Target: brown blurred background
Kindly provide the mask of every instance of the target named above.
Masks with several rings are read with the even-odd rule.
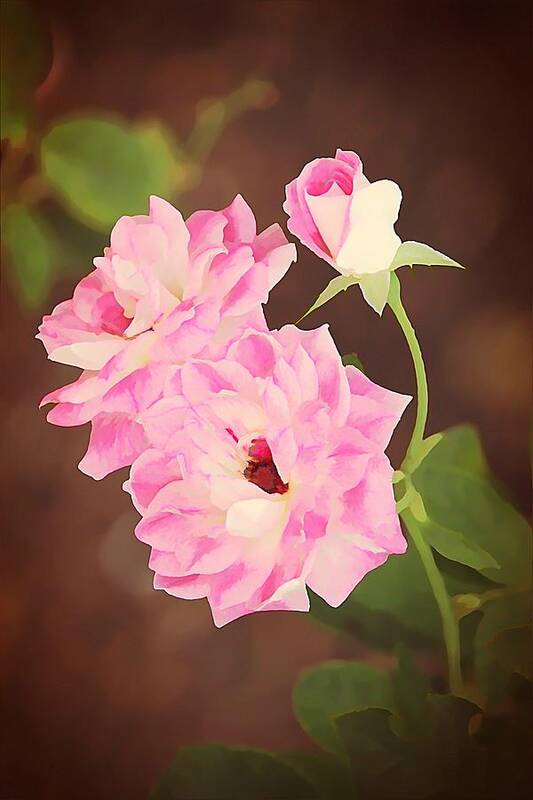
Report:
[[[187,209],[224,207],[240,191],[255,209],[261,228],[276,220],[283,224],[283,187],[311,157],[331,154],[337,146],[358,151],[370,179],[392,177],[403,189],[404,201],[397,229],[402,238],[426,242],[461,261],[469,270],[402,270],[404,297],[423,343],[430,380],[430,431],[468,420],[479,426],[493,471],[526,512],[529,503],[528,448],[531,187],[528,90],[531,49],[530,3],[511,1],[293,1],[132,2],[41,0],[38,6],[62,52],[54,83],[36,98],[41,121],[82,110],[117,112],[132,120],[149,114],[164,119],[180,137],[187,133],[199,98],[229,93],[251,73],[274,83],[277,97],[269,108],[246,112],[227,129],[213,151],[202,182],[186,198]],[[1,609],[4,753],[0,797],[24,800],[144,798],[179,745],[215,740],[276,748],[307,746],[290,709],[290,690],[300,669],[329,657],[361,655],[362,646],[334,635],[304,614],[258,614],[216,631],[205,602],[182,602],[152,591],[146,547],[132,537],[136,516],[120,488],[124,473],[96,483],[76,470],[89,430],[53,428],[36,409],[41,395],[72,378],[69,369],[47,362],[42,346],[33,339],[42,310],[22,311],[4,280],[2,295],[3,455],[1,480],[4,515]],[[391,388],[410,393],[414,387],[406,350],[389,314],[380,322],[353,289],[308,319],[308,328],[329,320],[341,353],[357,351],[371,377]],[[273,293],[267,312],[272,327],[297,319],[333,275],[329,267],[301,247],[297,263]],[[79,274],[55,284],[47,308],[69,296]],[[391,459],[397,463],[410,430],[408,418],[391,446]]]

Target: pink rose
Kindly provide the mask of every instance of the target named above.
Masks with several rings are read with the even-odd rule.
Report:
[[[270,289],[281,279],[296,256],[295,246],[288,243],[278,224],[257,235],[254,214],[241,196],[223,211],[197,211],[185,223],[179,211],[161,198],[151,197],[149,216],[122,217],[111,232],[111,242],[103,257],[94,259],[95,270],[79,282],[71,299],[59,304],[42,322],[38,336],[44,343],[50,359],[84,369],[78,381],[48,394],[41,402],[58,404],[49,412],[48,421],[60,425],[77,425],[93,421],[89,449],[79,468],[98,479],[115,469],[129,464],[147,444],[137,416],[162,393],[168,365],[182,363],[197,354],[214,359],[223,355],[228,342],[249,326],[266,329],[261,304],[267,301]]]
[[[338,149],[334,158],[318,158],[306,165],[298,177],[286,186],[286,200],[283,207],[289,217],[288,228],[305,245],[335,268],[341,275],[357,277],[367,300],[376,308],[373,295],[379,294],[378,306],[386,300],[390,276],[388,271],[401,241],[394,230],[401,202],[401,189],[391,180],[381,180],[370,183],[364,174],[361,159],[353,152]]]
[[[151,546],[150,566],[155,572],[154,586],[182,599],[208,598],[216,626],[259,610],[309,610],[308,586],[333,606],[340,605],[366,573],[384,563],[391,553],[403,553],[406,547],[397,516],[391,480],[392,469],[384,451],[409,398],[377,386],[354,367],[344,368],[327,327],[307,332],[290,325],[272,333],[249,331],[229,347],[226,358],[216,363],[194,359],[174,371],[161,398],[140,416],[150,445],[134,463],[126,486],[143,518],[135,530],[138,538]]]

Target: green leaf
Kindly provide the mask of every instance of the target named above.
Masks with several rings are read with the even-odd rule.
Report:
[[[355,633],[378,645],[392,646],[403,636],[406,629],[426,637],[437,638],[440,634],[440,619],[437,607],[422,564],[414,547],[410,546],[405,554],[391,556],[384,565],[366,575],[343,604],[336,609],[331,609],[316,597],[312,596],[311,613],[327,624],[345,631]]]
[[[169,195],[179,172],[179,163],[162,128],[142,128],[138,130],[117,118],[74,118],[54,126],[43,139],[41,147],[42,166],[46,177],[70,211],[82,222],[97,230],[108,231],[120,216],[146,213],[150,194]]]
[[[152,796],[152,800],[252,800],[282,800],[286,798],[305,799],[317,797],[316,793],[307,781],[286,762],[263,750],[218,744],[188,747],[180,750],[170,768],[165,774]]]
[[[381,316],[389,295],[390,281],[390,271],[383,270],[374,274],[362,276],[360,279],[360,285],[363,296],[367,303]]]
[[[353,276],[344,276],[340,275],[330,281],[327,287],[321,293],[315,302],[303,316],[297,321],[299,322],[326,303],[342,291],[346,291],[351,286],[357,283],[359,279]]]
[[[465,776],[472,772],[472,763],[477,757],[477,752],[469,736],[470,719],[479,712],[478,708],[465,700],[449,695],[429,695],[427,697],[427,708],[424,727],[416,738],[408,740],[401,738],[395,733],[396,721],[388,711],[375,709],[343,715],[336,720],[337,727],[349,754],[356,787],[364,798],[383,798],[411,800],[417,798],[434,797],[437,791],[459,789]]]
[[[278,758],[289,764],[299,774],[315,789],[317,798],[321,800],[339,800],[339,798],[349,798],[353,796],[353,787],[350,773],[345,762],[332,754],[323,751],[305,752],[292,751],[278,754]]]
[[[8,206],[3,221],[3,244],[9,257],[10,279],[25,306],[31,309],[39,307],[47,296],[53,276],[54,247],[50,231],[38,212],[19,204]]]
[[[381,315],[388,298],[390,282],[390,272],[401,266],[417,264],[440,266],[449,266],[463,268],[459,263],[427,245],[416,242],[404,242],[399,247],[389,268],[371,275],[359,276],[338,276],[332,280],[310,308],[298,321],[299,322],[337,295],[340,291],[344,291],[352,285],[359,283],[365,299],[376,312]]]
[[[461,468],[468,472],[472,472],[487,475],[489,471],[479,436],[475,428],[469,425],[461,425],[440,433],[440,441],[436,443],[446,450],[446,459],[450,464]]]
[[[416,668],[411,652],[402,644],[397,647],[397,669],[391,677],[394,707],[401,722],[400,731],[408,738],[415,738],[423,734],[427,725],[428,704],[427,695],[430,687],[428,677]]]
[[[51,232],[55,243],[55,263],[59,273],[73,277],[85,275],[90,269],[94,257],[102,254],[104,248],[109,242],[109,230],[105,233],[95,231],[64,212],[62,208],[56,204],[51,204],[47,207],[42,209],[41,213],[43,220]]]
[[[531,639],[529,634],[529,658],[523,658],[522,639],[516,640],[516,633],[506,633],[513,630],[525,628],[531,632],[532,609],[531,602],[531,591],[528,589],[523,591],[503,594],[482,604],[481,608],[483,615],[477,629],[474,642],[476,674],[478,680],[487,697],[488,705],[494,705],[501,701],[504,696],[509,679],[513,672],[528,673],[531,668]]]
[[[384,565],[366,575],[343,604],[335,610],[311,592],[311,614],[324,624],[365,639],[375,646],[391,648],[402,640],[408,640],[415,644],[423,640],[442,641],[441,620],[434,596],[416,549],[410,545],[406,553],[398,556],[391,556]],[[481,575],[462,565],[443,558],[437,555],[438,565],[450,594],[481,592],[494,585]]]
[[[495,711],[494,715],[486,714],[481,717],[472,734],[475,742],[484,752],[485,767],[483,775],[486,793],[480,785],[475,793],[471,793],[468,799],[476,797],[520,799],[526,797],[531,784],[531,720],[533,716],[533,695],[531,683],[520,675],[513,674],[506,689],[504,703]]]
[[[342,356],[342,362],[344,366],[354,366],[362,372],[365,372],[363,365],[361,361],[356,353],[352,353]]]
[[[531,624],[526,624],[507,629],[498,633],[489,646],[496,660],[500,664],[507,674],[517,673],[531,680],[533,670],[532,665],[533,656],[532,647],[532,633]]]
[[[305,671],[296,683],[293,692],[293,707],[295,715],[303,728],[309,736],[328,751],[343,755],[343,747],[333,722],[335,717],[346,712],[370,707],[391,708],[392,700],[390,681],[386,674],[367,664],[347,661],[331,661]]]
[[[19,144],[25,136],[33,92],[45,78],[51,66],[52,52],[50,36],[37,9],[36,5],[22,0],[4,0],[0,5],[1,22],[0,71],[2,77],[0,83],[0,104],[1,134],[2,138],[8,138],[15,144]]]
[[[409,466],[411,471],[413,471],[419,467],[422,462],[436,445],[443,439],[443,433],[436,433],[424,439],[409,457]]]
[[[392,715],[389,711],[381,709],[368,709],[363,711],[349,713],[338,717],[335,722],[341,738],[350,758],[356,789],[365,800],[376,798],[411,798],[426,797],[427,779],[423,771],[424,763],[416,765],[416,754],[412,746],[398,737],[391,728]],[[422,791],[417,790],[422,778],[424,779]]]
[[[423,525],[422,529],[424,536],[431,546],[445,557],[463,564],[481,572],[488,569],[495,570],[499,569],[499,563],[485,550],[460,532],[429,522]]]
[[[463,753],[471,750],[472,744],[469,733],[469,724],[472,717],[480,712],[479,707],[463,698],[448,694],[443,695],[435,694],[428,694],[429,711],[425,733],[421,736],[422,740],[428,737],[430,746],[438,760],[444,756],[445,761],[453,771],[457,769]]]
[[[438,552],[434,552],[434,556],[436,564],[444,579],[449,596],[471,593],[483,593],[495,588],[494,582],[484,576],[480,573],[456,561],[451,561],[443,557]]]
[[[423,634],[433,635],[440,630],[440,618],[426,574],[415,547],[409,544],[406,554],[391,556],[384,565],[366,575],[350,596],[349,600],[362,605],[372,610],[390,614],[404,624]]]
[[[464,269],[464,267],[456,261],[431,247],[425,244],[412,241],[406,241],[400,245],[389,268],[390,270],[394,270],[402,266],[412,266],[416,264],[431,266],[443,266],[454,267]]]
[[[179,147],[175,138],[169,129],[158,120],[135,126],[134,131],[138,141],[145,152],[145,157],[150,173],[150,185],[154,187],[150,193],[166,196],[184,189],[187,181],[186,157],[184,151]]]
[[[529,526],[526,521],[512,505],[499,494],[490,475],[476,432],[467,426],[446,431],[442,439],[428,455],[413,475],[413,483],[422,497],[429,520],[420,527],[430,543],[446,558],[458,561],[477,570],[491,580],[506,584],[525,584],[529,581],[531,560],[531,538]]]

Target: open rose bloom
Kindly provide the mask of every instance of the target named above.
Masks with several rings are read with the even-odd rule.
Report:
[[[48,394],[41,403],[54,403],[47,420],[64,427],[92,422],[91,438],[80,469],[98,480],[119,467],[132,466],[125,486],[141,516],[136,535],[150,546],[155,587],[181,598],[208,598],[217,627],[256,610],[309,609],[308,586],[332,606],[339,606],[367,573],[407,547],[398,521],[391,480],[392,469],[384,452],[409,398],[379,387],[354,367],[344,367],[327,327],[305,332],[291,325],[269,332],[261,307],[297,255],[276,223],[258,235],[254,215],[240,195],[223,211],[198,211],[186,220],[166,201],[152,196],[148,216],[122,217],[113,228],[109,247],[94,262],[95,269],[77,285],[72,298],[60,304],[43,321],[38,334],[52,360],[81,368],[81,376],[73,383]],[[339,151],[336,159],[314,161],[289,188],[288,197],[300,208],[290,226],[303,240],[309,231],[311,245],[336,265],[351,264],[363,272],[375,270],[387,260],[395,242],[384,215],[377,213],[391,187],[368,184],[356,155]],[[375,218],[380,220],[364,248],[352,238]],[[380,254],[379,263],[366,251],[373,246]],[[377,245],[371,237],[383,234]]]
[[[374,309],[381,313],[386,302],[390,280],[390,268],[401,241],[393,228],[398,216],[402,195],[399,186],[391,180],[380,180],[371,183],[364,175],[362,161],[355,152],[338,149],[334,158],[318,158],[306,165],[299,176],[287,186],[284,209],[289,216],[288,228],[307,247],[330,264],[341,274],[358,278],[364,297]]]
[[[51,360],[78,367],[84,370],[78,380],[45,396],[41,404],[56,403],[47,418],[56,425],[69,426],[92,422],[92,431],[88,450],[79,467],[83,471],[97,479],[122,466],[129,465],[148,445],[138,416],[163,393],[168,368],[200,354],[214,359],[223,356],[228,343],[246,328],[267,329],[261,306],[268,298],[269,290],[280,280],[297,254],[277,224],[257,235],[254,213],[239,195],[225,211],[197,211],[185,222],[179,211],[162,199],[151,197],[149,216],[122,217],[112,230],[110,245],[94,263],[95,269],[78,284],[71,299],[59,304],[43,321],[38,332]]]
[[[150,566],[155,572],[155,587],[181,598],[208,598],[217,627],[250,612],[280,609],[308,611],[308,586],[334,607],[342,603],[366,573],[384,563],[390,553],[403,553],[406,547],[397,516],[391,481],[392,469],[384,451],[409,398],[377,386],[354,367],[344,367],[326,326],[307,332],[289,325],[276,332],[248,331],[230,345],[225,358],[217,362],[192,359],[168,376],[163,396],[140,415],[149,447],[134,461],[127,487],[142,517],[135,533],[151,547]]]

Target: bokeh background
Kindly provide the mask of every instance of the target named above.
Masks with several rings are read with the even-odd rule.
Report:
[[[2,166],[4,214],[2,272],[2,460],[3,526],[1,570],[3,748],[0,797],[27,800],[145,798],[179,745],[212,741],[281,748],[309,746],[292,715],[289,694],[300,669],[330,657],[366,657],[386,666],[388,656],[330,631],[305,614],[260,613],[215,631],[206,602],[181,602],[152,590],[145,546],[132,537],[136,516],[120,487],[124,473],[96,483],[76,470],[89,430],[52,428],[37,409],[40,396],[74,376],[74,371],[47,361],[41,344],[33,339],[41,315],[67,296],[106,241],[115,204],[146,206],[143,184],[113,186],[115,156],[104,140],[92,139],[91,156],[105,165],[102,199],[81,210],[57,177],[47,180],[41,172],[39,146],[47,132],[64,120],[105,118],[125,132],[150,131],[145,143],[160,167],[148,189],[159,188],[185,211],[224,207],[240,191],[255,210],[261,228],[283,219],[283,187],[311,158],[332,153],[337,146],[358,150],[370,179],[391,177],[403,187],[404,201],[397,229],[402,238],[427,242],[467,265],[468,271],[403,269],[404,296],[425,350],[431,389],[430,431],[468,420],[479,426],[492,469],[522,510],[529,511],[528,412],[530,393],[529,319],[531,251],[531,186],[528,88],[531,54],[530,3],[513,1],[299,0],[241,0],[124,2],[41,0],[33,5],[37,22],[25,16],[3,67],[5,81],[18,56],[24,62],[15,79],[24,89],[30,52],[39,78],[27,124],[16,116],[3,117]],[[408,354],[389,313],[380,321],[352,289],[305,322],[308,328],[328,320],[341,353],[357,351],[371,378],[403,393],[413,390]],[[272,294],[267,313],[272,327],[298,318],[333,276],[328,266],[300,247],[298,262]],[[410,431],[408,416],[390,448],[397,464]],[[61,157],[62,136],[53,145]]]

